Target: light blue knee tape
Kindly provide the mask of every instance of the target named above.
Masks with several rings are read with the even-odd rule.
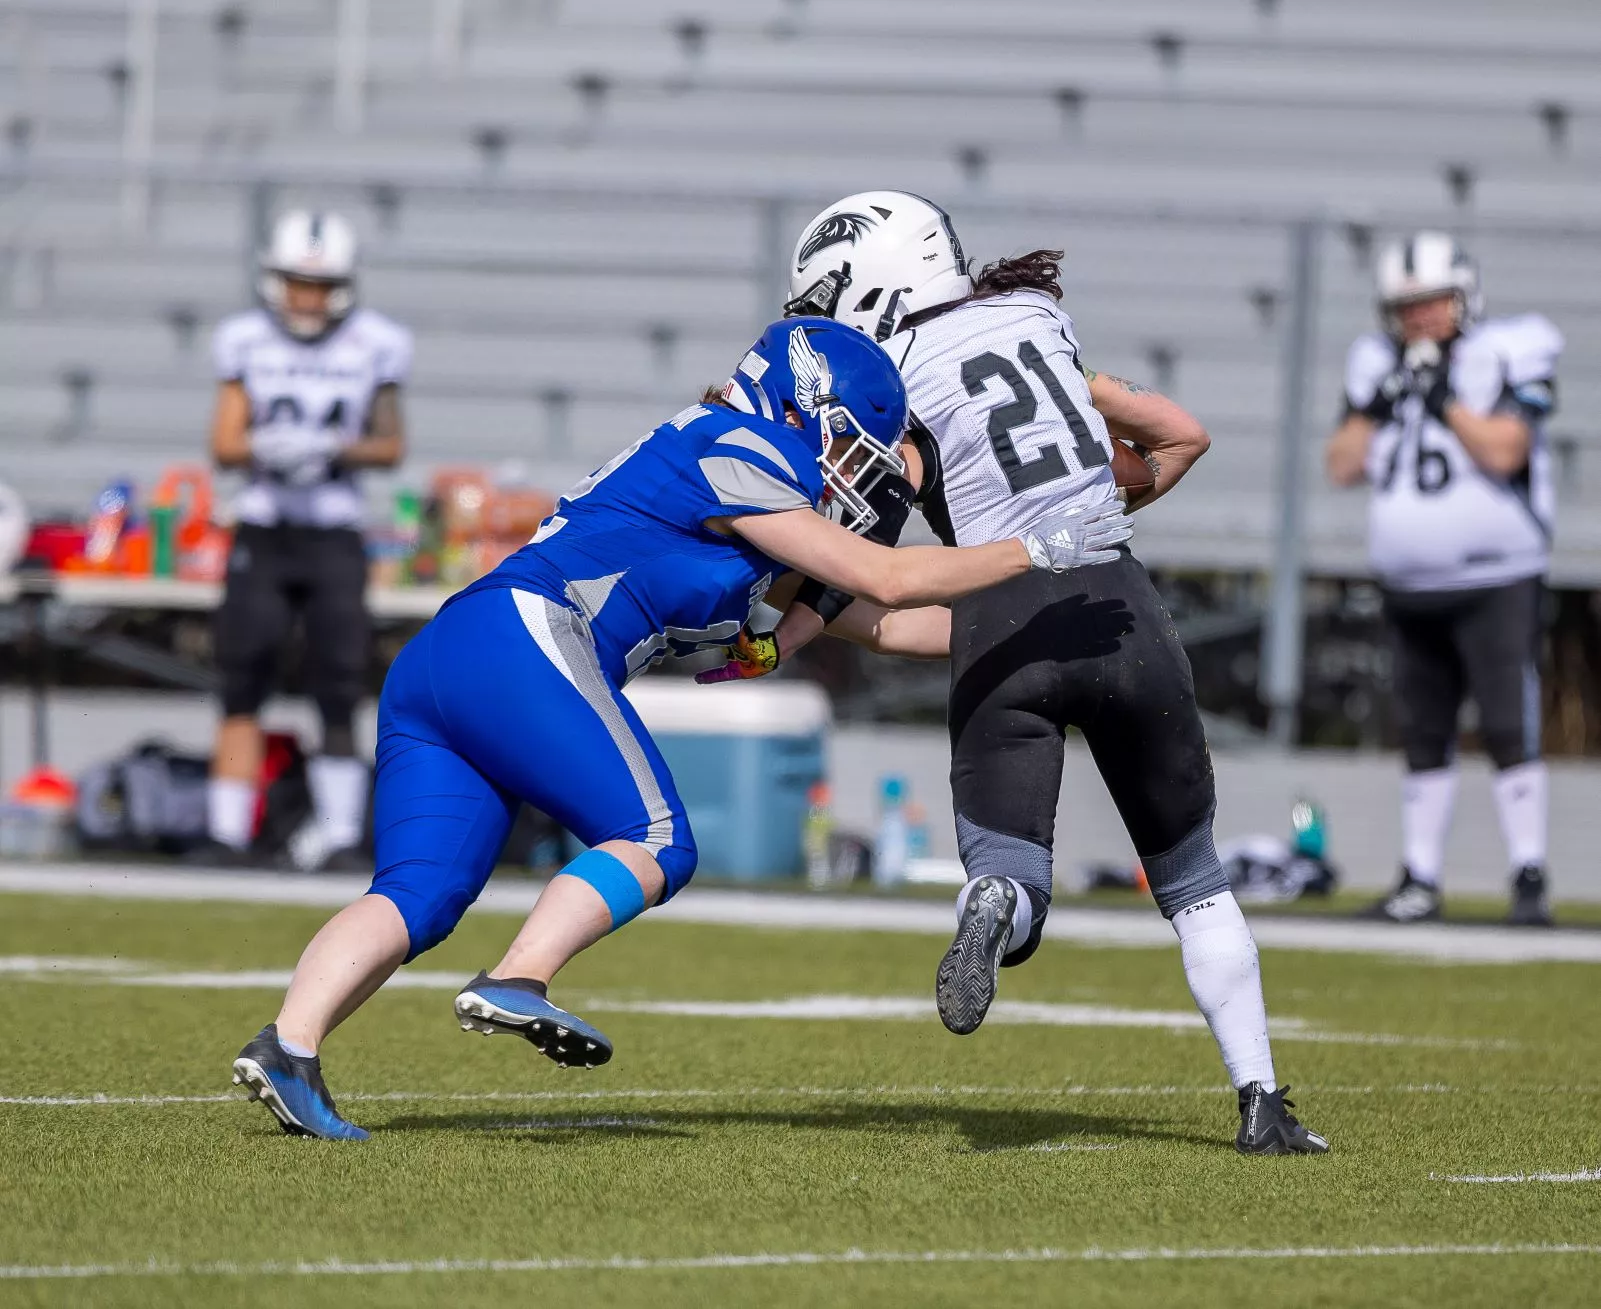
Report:
[[[610,912],[613,932],[640,915],[646,907],[644,891],[632,872],[615,856],[601,850],[588,850],[569,863],[559,875],[573,876],[589,885],[602,897]]]

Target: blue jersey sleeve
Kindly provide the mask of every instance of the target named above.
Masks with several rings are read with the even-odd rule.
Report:
[[[821,470],[797,441],[762,434],[754,425],[728,429],[702,451],[694,468],[710,493],[698,517],[703,522],[710,518],[814,508],[822,496]]]

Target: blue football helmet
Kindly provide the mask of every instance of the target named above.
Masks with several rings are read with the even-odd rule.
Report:
[[[865,532],[878,518],[865,496],[886,473],[905,475],[905,465],[898,450],[906,425],[908,402],[902,378],[884,350],[862,333],[823,317],[798,317],[772,323],[748,351],[722,393],[726,402],[739,410],[798,427],[816,442],[825,488],[824,510],[852,532]]]

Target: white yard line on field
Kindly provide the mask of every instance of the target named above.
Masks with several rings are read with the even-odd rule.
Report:
[[[1447,963],[1507,963],[1545,961],[1601,963],[1601,933],[1568,929],[1534,931],[1488,925],[1378,924],[1341,919],[1255,916],[1252,925],[1258,944],[1266,948],[1390,955]],[[0,868],[0,892],[36,893],[117,899],[225,902],[339,907],[364,894],[371,879],[362,876],[154,869],[139,865],[58,865],[15,862]],[[949,935],[955,925],[951,903],[869,896],[821,896],[692,886],[643,920],[805,930],[852,930]],[[1173,949],[1176,937],[1153,907],[1144,911],[1063,907],[1048,918],[1046,937],[1089,945]],[[538,897],[540,883],[503,878],[489,885],[474,911],[525,915]]]
[[[1103,1152],[1120,1150],[1124,1147],[1118,1143],[1039,1142],[1033,1144],[1009,1146],[983,1146],[971,1147],[968,1152],[976,1154],[1019,1153]]]
[[[670,999],[642,1000],[594,995],[572,997],[569,1003],[586,1012],[635,1014],[703,1019],[932,1022],[937,1011],[927,996],[878,996],[823,994],[748,1001]],[[95,984],[197,990],[256,989],[280,991],[288,986],[292,973],[285,969],[195,970],[169,971],[158,965],[134,961],[28,956],[14,961],[0,955],[0,974],[28,981],[89,981]],[[992,1004],[986,1021],[993,1025],[1142,1029],[1201,1033],[1207,1030],[1204,1018],[1195,1011],[1146,1010],[1103,1005],[1000,1000]],[[1492,1040],[1383,1033],[1344,1032],[1315,1029],[1297,1018],[1273,1020],[1271,1032],[1277,1040],[1367,1045],[1457,1048],[1498,1048],[1507,1043]],[[409,969],[396,973],[386,987],[455,992],[464,979],[455,973]]]
[[[363,1262],[337,1260],[246,1263],[227,1261],[186,1264],[157,1261],[74,1265],[0,1265],[0,1280],[84,1279],[116,1277],[395,1276],[438,1274],[666,1271],[886,1265],[1022,1263],[1138,1263],[1142,1262],[1343,1260],[1433,1257],[1532,1257],[1601,1255],[1601,1244],[1544,1244],[1426,1245],[1312,1246],[1209,1248],[1135,1247],[1131,1248],[881,1251],[854,1249],[826,1252],[785,1252],[669,1257],[614,1256],[603,1258],[448,1259]]]
[[[1442,1175],[1430,1173],[1430,1180],[1467,1184],[1510,1184],[1535,1182],[1556,1183],[1601,1182],[1601,1167],[1565,1173],[1544,1172],[1500,1175]]]

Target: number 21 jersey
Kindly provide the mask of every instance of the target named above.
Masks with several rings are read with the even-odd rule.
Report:
[[[1408,395],[1397,405],[1394,419],[1373,433],[1365,469],[1372,491],[1369,513],[1369,556],[1374,573],[1383,585],[1402,592],[1488,588],[1543,574],[1548,566],[1555,504],[1544,421],[1554,406],[1555,367],[1564,343],[1559,331],[1545,318],[1534,314],[1481,321],[1449,345],[1449,382],[1461,405],[1476,414],[1517,413],[1528,423],[1533,437],[1526,466],[1508,479],[1481,470],[1451,430],[1425,413],[1421,396]],[[1348,354],[1346,373],[1347,409],[1360,410],[1371,401],[1380,382],[1395,368],[1400,354],[1395,341],[1375,332],[1356,339]]]
[[[1074,502],[1093,508],[1115,498],[1110,438],[1078,365],[1078,346],[1069,317],[1043,292],[1019,291],[967,302],[891,337],[884,346],[903,374],[913,418],[937,443],[951,533],[959,546],[982,544],[1018,535],[1052,509]]]

